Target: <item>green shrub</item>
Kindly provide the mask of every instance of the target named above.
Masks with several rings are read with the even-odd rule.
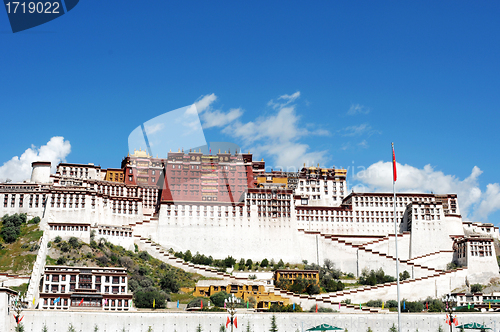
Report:
[[[174,273],[173,271],[168,271],[162,278],[160,281],[160,285],[161,289],[169,293],[176,293],[178,292],[180,288]]]
[[[78,238],[74,237],[70,237],[70,240],[69,238],[68,243],[72,248],[77,249],[81,246],[80,245]]]
[[[396,281],[397,280],[393,277],[385,274],[381,267],[379,270],[375,271],[373,270],[363,269],[362,273],[359,279],[359,283],[366,285],[375,286],[373,285],[384,283]]]
[[[472,293],[478,293],[482,292],[483,286],[481,284],[475,283],[477,284],[472,284],[470,287]]]
[[[56,237],[53,242],[55,243],[59,243],[63,240],[62,239],[60,236],[56,236]]]
[[[334,310],[331,308],[319,307],[318,305],[318,310],[319,314],[321,312],[325,313],[328,312],[332,313],[330,312],[336,312],[338,311]],[[309,312],[315,312],[316,310],[316,305],[313,305],[309,310]]]
[[[71,248],[69,244],[65,241],[63,241],[58,244],[58,245],[61,251],[65,252],[69,252],[69,251]]]
[[[153,290],[155,291],[137,291],[134,295],[134,302],[136,307],[141,308],[153,308],[153,302],[155,302],[155,308],[166,308],[166,302],[167,297],[165,293],[159,291]]]
[[[37,216],[28,221],[28,224],[36,224],[40,223],[41,220],[40,217]]]
[[[145,251],[141,251],[138,255],[139,258],[145,261],[149,261],[150,257],[150,255]]]
[[[382,300],[371,300],[366,303],[366,306],[371,307],[382,307]]]
[[[222,307],[224,306],[224,300],[230,297],[231,296],[224,291],[220,291],[222,292],[218,292],[210,296],[210,299],[215,306]]]

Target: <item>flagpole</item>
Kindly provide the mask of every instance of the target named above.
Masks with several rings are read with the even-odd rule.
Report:
[[[398,332],[401,332],[401,316],[400,293],[400,287],[399,268],[398,247],[397,243],[398,237],[397,225],[396,206],[397,203],[396,200],[395,184],[397,176],[396,173],[396,164],[394,148],[394,143],[391,143],[392,147],[393,157],[393,181],[394,213],[395,239],[395,243],[396,265],[397,287],[397,292],[398,314]]]

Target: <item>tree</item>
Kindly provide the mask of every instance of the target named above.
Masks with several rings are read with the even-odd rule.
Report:
[[[94,326],[94,332],[98,332],[99,330],[98,326],[97,325],[96,323]]]
[[[48,332],[48,329],[46,324],[45,323],[42,329],[42,332]]]
[[[17,238],[19,233],[16,229],[15,227],[5,226],[3,226],[1,232],[0,230],[0,234],[6,243],[11,243],[15,242]]]
[[[69,245],[75,249],[78,249],[79,247],[79,240],[75,237],[70,237],[70,239],[68,241]]]
[[[438,332],[444,332],[444,331],[441,325],[439,325],[438,330]]]
[[[274,314],[271,318],[271,327],[269,331],[272,332],[277,332],[278,330],[276,322],[276,317]]]
[[[243,259],[242,257],[238,263],[238,269],[240,270],[244,270],[245,266],[245,262],[244,257]]]
[[[224,291],[220,291],[210,296],[210,299],[215,306],[222,307],[224,306],[224,300],[230,297],[231,296]]]
[[[64,265],[66,262],[66,258],[63,256],[62,256],[58,258],[56,262],[57,265]]]
[[[224,259],[224,267],[229,268],[233,267],[235,265],[236,261],[232,256],[229,256]]]
[[[134,295],[134,302],[136,307],[141,308],[153,308],[153,303],[155,304],[155,308],[165,308],[166,304],[165,302],[166,298],[166,294],[156,290],[150,291],[137,291]]]
[[[471,292],[474,293],[478,293],[482,292],[482,290],[483,286],[481,284],[475,283],[477,284],[472,284],[471,287]]]
[[[21,323],[19,323],[15,328],[15,332],[25,332],[24,325]]]
[[[161,289],[167,292],[172,293],[176,293],[178,292],[180,288],[178,284],[173,271],[171,270],[166,273],[160,281],[160,285]]]
[[[368,327],[367,332],[372,332],[374,331],[370,328],[372,327]]]
[[[61,236],[56,236],[53,242],[56,243],[58,243],[62,241],[62,240]]]
[[[192,300],[187,304],[187,308],[197,307],[201,307],[201,303],[203,302],[204,307],[207,306],[207,300],[204,301],[204,299],[199,297]]]
[[[410,276],[409,272],[405,270],[404,272],[399,274],[400,280],[402,281],[406,280],[410,278]]]
[[[184,254],[184,260],[187,262],[191,262],[193,258],[192,253],[191,254],[190,250],[187,250]]]
[[[197,327],[196,332],[202,332],[202,328],[200,323]]]
[[[253,266],[253,261],[251,259],[247,259],[246,262],[246,264],[245,265],[249,268],[247,269],[251,270]]]
[[[70,323],[68,327],[68,332],[76,332],[76,330],[72,324]]]
[[[70,250],[70,246],[66,241],[62,241],[59,245],[61,251],[66,252],[68,252]]]
[[[15,214],[10,216],[6,214],[2,219],[2,228],[0,232],[0,237],[1,235],[5,242],[10,243],[15,242],[20,233],[20,228],[21,224],[26,222],[26,214],[20,214],[22,215]]]
[[[269,264],[269,262],[265,257],[260,264],[261,267],[264,268],[268,266]]]
[[[145,261],[149,261],[150,257],[150,256],[147,251],[141,251],[138,256],[139,256],[139,258]]]
[[[151,326],[149,326],[147,332],[153,332],[153,330]]]
[[[222,324],[221,323],[219,330],[219,332],[225,332],[226,330],[225,326]]]
[[[393,324],[389,330],[389,332],[398,332],[398,330],[395,325],[394,322]]]
[[[244,332],[253,332],[251,330],[250,323],[247,323],[246,331]]]

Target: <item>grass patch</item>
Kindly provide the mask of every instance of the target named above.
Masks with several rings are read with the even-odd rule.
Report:
[[[8,287],[20,293],[21,294],[26,294],[28,287],[28,283],[24,283],[19,286],[14,286]]]
[[[57,265],[57,260],[52,258],[48,255],[46,255],[46,265]]]
[[[31,274],[36,257],[37,251],[30,251],[30,246],[37,244],[43,233],[36,224],[22,224],[21,226],[20,235],[15,242],[10,244],[2,243],[4,249],[0,250],[0,272],[5,272],[17,274]]]
[[[172,294],[171,295],[171,301],[174,302],[178,301],[183,304],[187,304],[192,300],[195,298],[192,294],[186,294],[174,293]]]

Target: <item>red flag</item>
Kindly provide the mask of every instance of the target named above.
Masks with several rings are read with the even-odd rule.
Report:
[[[203,309],[203,301],[201,301],[201,307],[199,308]]]
[[[393,181],[396,182],[397,178],[397,176],[396,161],[395,156],[394,145],[392,144],[393,159],[392,163],[393,161]]]
[[[428,302],[426,302],[426,308],[428,311]]]
[[[448,317],[448,315],[446,315],[446,324],[449,325],[450,325],[450,321]]]
[[[80,307],[81,305],[82,304],[84,299],[82,298],[79,304]]]
[[[458,326],[458,320],[456,316],[455,315],[454,322],[455,326]]]
[[[24,316],[20,318],[18,323],[20,323],[24,317]]]
[[[228,317],[227,316],[226,328],[227,328],[230,322],[230,318]]]
[[[317,313],[318,311],[318,305],[316,304],[315,312]]]
[[[234,320],[234,324],[237,329],[237,317],[235,317]]]

